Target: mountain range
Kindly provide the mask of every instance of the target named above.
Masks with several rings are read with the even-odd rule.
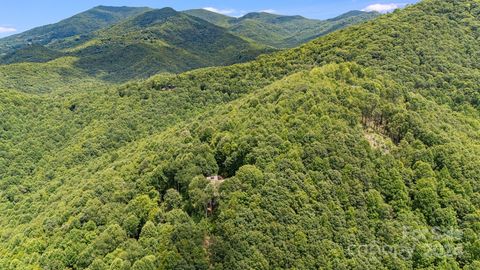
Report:
[[[352,11],[331,19],[325,20],[318,20],[308,19],[301,16],[287,16],[258,12],[249,13],[239,18],[235,18],[219,14],[203,9],[198,9],[194,10],[187,10],[185,13],[198,17],[229,30],[230,32],[260,44],[271,46],[277,48],[288,48],[297,46],[324,35],[347,26],[356,24],[370,20],[380,15],[376,12]]]
[[[158,9],[99,6],[58,23],[38,28],[0,40],[0,55],[3,51],[0,63],[7,64],[26,62],[46,62],[63,57],[78,57],[75,67],[95,77],[112,82],[123,82],[137,78],[145,78],[160,72],[169,72],[176,73],[201,67],[227,65],[252,60],[261,54],[272,52],[282,47],[296,45],[339,28],[365,21],[375,17],[377,13],[352,12],[328,21],[309,20],[299,16],[283,16],[264,13],[250,13],[241,18],[231,18],[204,10],[197,10],[178,12],[170,8]],[[229,26],[224,25],[220,21],[210,19],[217,16],[228,18]]]
[[[15,35],[1,39],[0,46],[0,52],[5,52],[6,50],[17,49],[28,44],[50,46],[54,48],[63,47],[56,42],[61,43],[64,39],[71,38],[76,38],[80,39],[98,30],[112,25],[126,19],[141,14],[151,9],[147,8],[113,7],[99,6],[92,9],[69,18],[57,23],[40,27]]]
[[[143,80],[130,80],[120,85],[98,80],[75,66],[75,56],[62,57],[45,63],[14,63],[0,67],[0,102],[0,269],[388,269],[480,269],[480,263],[480,80],[480,6],[476,0],[424,0],[417,4],[329,34],[293,48],[273,52],[244,63],[202,68],[176,73],[160,73]],[[143,30],[129,30],[157,25],[155,20],[186,19],[189,27],[200,21],[168,9],[146,11],[141,20],[129,19],[97,32],[114,39],[125,31],[123,40],[135,39]],[[154,27],[151,34],[162,37],[170,33],[170,28]],[[90,44],[102,44],[107,41],[92,38]]]

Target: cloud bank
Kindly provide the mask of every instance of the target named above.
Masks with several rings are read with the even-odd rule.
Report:
[[[394,11],[396,9],[401,8],[405,6],[405,4],[393,3],[389,3],[391,4],[373,4],[368,6],[361,11],[371,12],[373,11],[382,13],[386,13]]]
[[[17,30],[15,28],[11,27],[4,27],[0,26],[0,33],[7,33],[16,32]]]

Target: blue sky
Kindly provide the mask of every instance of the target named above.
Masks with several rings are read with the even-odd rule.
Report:
[[[380,0],[269,0],[40,0],[1,0],[0,5],[0,37],[18,33],[34,27],[56,22],[98,5],[123,6],[145,6],[159,8],[168,6],[180,10],[196,8],[205,8],[232,16],[240,16],[251,11],[268,11],[275,13],[289,15],[301,15],[309,18],[326,19],[351,10],[360,10],[364,9],[385,11],[408,4],[418,2],[418,0],[394,0],[390,1]]]

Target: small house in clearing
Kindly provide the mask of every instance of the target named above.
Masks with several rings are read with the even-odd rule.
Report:
[[[215,176],[209,176],[208,175],[207,180],[214,181],[223,181],[224,179],[223,177],[218,175],[213,175]]]
[[[216,175],[212,176],[209,176],[205,178],[210,182],[210,184],[213,188],[213,197],[208,204],[207,209],[207,216],[212,214],[215,209],[216,208],[218,203],[217,199],[219,196],[219,188],[220,186],[225,180],[222,176]]]

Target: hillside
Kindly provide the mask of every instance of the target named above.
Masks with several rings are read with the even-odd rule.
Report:
[[[95,29],[86,28],[73,31],[71,36],[64,35],[64,40],[59,36],[54,40],[45,41],[38,35],[33,43],[4,54],[0,60],[0,64],[27,63],[25,62],[41,63],[65,57],[76,57],[74,67],[78,69],[78,73],[84,73],[93,78],[109,82],[123,82],[133,79],[145,78],[161,72],[177,73],[202,67],[227,65],[252,60],[260,54],[272,52],[273,48],[260,45],[229,33],[224,29],[201,19],[178,12],[170,8],[145,11],[138,15],[129,17],[107,25],[99,23]],[[118,10],[115,8],[99,7],[51,26],[52,33],[61,33],[62,26],[67,27],[70,23],[77,28],[79,20],[96,21],[88,18],[100,10]],[[21,36],[34,36],[41,30],[31,30]],[[18,35],[0,41],[7,44],[11,38],[19,39]]]
[[[214,12],[209,11],[205,9],[191,9],[193,10],[189,10],[183,11],[183,13],[200,18],[207,21],[211,23],[222,27],[227,28],[231,27],[232,25],[236,20],[236,18]]]
[[[113,7],[99,6],[56,23],[40,27],[15,35],[6,38],[0,39],[0,55],[4,54],[11,50],[21,48],[29,44],[40,45],[45,45],[55,47],[61,47],[62,40],[69,38],[82,39],[94,32],[100,29],[107,27],[125,19],[142,13],[150,9],[146,8]]]
[[[180,13],[170,8],[149,11],[104,30],[97,32],[94,38],[87,43],[71,53],[81,58],[76,66],[94,74],[104,73],[103,79],[126,81],[133,78],[147,77],[160,72],[180,72],[201,67],[227,65],[252,60],[260,54],[272,51],[272,49],[257,45],[233,35],[229,33],[224,29],[192,16]]]
[[[465,269],[480,269],[480,159],[479,68],[480,6],[477,0],[427,0],[360,25],[337,31],[296,48],[262,56],[251,62],[224,67],[213,67],[176,74],[159,74],[147,80],[130,82],[118,87],[101,87],[92,91],[38,95],[7,89],[0,91],[1,120],[0,139],[0,269]],[[225,180],[211,181],[206,177],[220,175]],[[149,19],[127,23],[149,23]]]
[[[64,93],[88,92],[94,89],[102,88],[102,86],[111,85],[107,82],[102,81],[77,68],[75,65],[78,59],[73,57],[64,57],[44,63],[18,63],[7,65],[0,65],[0,89],[18,91],[33,94],[57,94]]]
[[[64,56],[64,53],[54,50],[53,50],[41,45],[28,45],[18,49],[4,55],[0,60],[0,64],[8,64],[29,62],[36,63],[44,63]]]
[[[230,32],[256,42],[262,44],[278,48],[289,48],[294,47],[339,29],[370,20],[380,15],[379,13],[372,12],[352,11],[328,20],[318,20],[308,19],[301,16],[288,16],[257,12],[249,13],[239,18],[230,17],[202,9],[183,11],[186,13],[203,19],[219,26],[227,28]]]
[[[23,63],[43,63],[66,57],[74,57],[73,68],[79,69],[69,74],[85,74],[91,80],[101,80],[110,83],[126,82],[132,79],[142,79],[161,72],[176,73],[203,67],[229,65],[252,60],[261,54],[273,52],[274,48],[291,47],[332,31],[376,17],[376,13],[352,12],[327,21],[310,20],[299,16],[283,16],[264,13],[251,13],[237,19],[203,10],[193,10],[180,13],[170,8],[158,9],[99,6],[58,23],[38,28],[0,40],[0,65]],[[81,77],[67,79],[71,81],[81,80]]]

